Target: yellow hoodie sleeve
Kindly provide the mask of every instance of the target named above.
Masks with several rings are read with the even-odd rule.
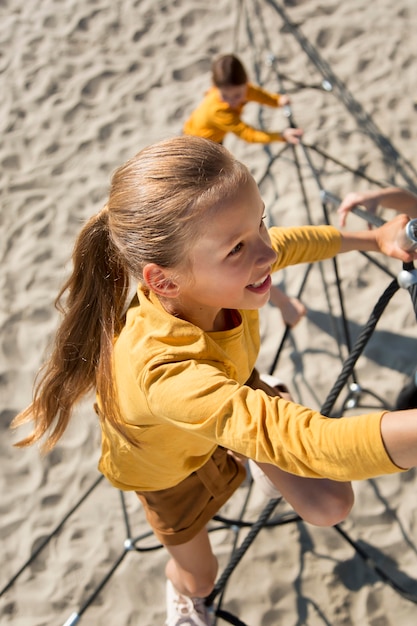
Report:
[[[273,272],[288,266],[303,263],[310,263],[330,258],[336,256],[340,250],[341,244],[341,233],[333,226],[322,225],[320,226],[306,226],[287,228],[275,227],[269,228],[269,233],[273,249],[277,252],[277,258],[272,268]]]
[[[183,130],[184,134],[203,137],[219,143],[223,141],[227,133],[232,133],[247,142],[264,144],[274,141],[286,142],[281,132],[270,132],[255,128],[245,123],[241,118],[244,103],[234,110],[221,99],[218,88],[212,87],[207,93],[200,105],[196,108],[185,123]],[[278,94],[270,94],[261,88],[248,85],[247,96],[246,100],[278,108],[280,98]]]

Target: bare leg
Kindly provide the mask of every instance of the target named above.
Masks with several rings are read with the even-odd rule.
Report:
[[[262,463],[257,464],[280,492],[285,499],[305,521],[318,526],[331,526],[343,520],[349,514],[354,502],[354,496],[351,483],[347,482],[339,482],[326,479],[318,479],[301,477],[290,474],[273,465]]]
[[[166,575],[171,581],[174,586],[180,593],[190,597],[205,597],[209,595],[214,586],[218,568],[217,560],[212,551],[210,543],[207,529],[205,528],[189,542],[176,546],[165,546],[172,557],[166,565]]]
[[[279,308],[284,322],[287,326],[294,327],[306,314],[306,309],[303,303],[298,299],[294,297],[290,297],[277,287],[273,286],[270,292],[270,302],[275,306]]]

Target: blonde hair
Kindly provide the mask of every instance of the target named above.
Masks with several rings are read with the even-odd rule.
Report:
[[[95,388],[101,400],[101,416],[123,434],[123,421],[120,415],[112,373],[112,355],[114,339],[124,326],[123,314],[129,289],[129,277],[141,282],[143,268],[148,263],[155,263],[162,267],[175,267],[187,261],[187,249],[203,230],[204,222],[211,209],[228,200],[250,176],[249,171],[219,144],[197,137],[183,135],[147,147],[115,171],[112,178],[108,202],[102,211],[90,218],[78,236],[73,251],[73,272],[57,296],[56,305],[64,316],[57,331],[51,356],[40,371],[36,382],[32,404],[13,420],[13,428],[32,420],[35,428],[30,435],[16,444],[21,447],[33,444],[48,433],[42,450],[50,451],[64,433],[69,422],[74,404],[88,391]]]

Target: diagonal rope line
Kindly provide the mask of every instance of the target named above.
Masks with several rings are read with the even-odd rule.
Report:
[[[384,292],[376,304],[371,314],[367,323],[360,334],[349,356],[346,360],[341,372],[333,388],[324,403],[320,412],[324,415],[329,415],[340,392],[344,386],[358,359],[361,355],[366,345],[374,331],[375,327],[386,307],[394,294],[400,289],[397,281],[393,280]]]
[[[104,478],[101,474],[96,480],[71,509],[66,514],[55,528],[40,544],[30,557],[12,577],[4,587],[0,591],[0,597],[10,588],[29,565],[33,562],[43,549],[47,546],[50,541],[62,528],[65,523],[89,496]]]
[[[365,129],[367,134],[374,142],[388,161],[394,162],[397,170],[402,175],[412,191],[417,192],[417,184],[416,186],[417,173],[410,162],[403,158],[388,138],[384,135],[358,101],[354,99],[352,95],[347,89],[340,79],[336,76],[326,61],[321,56],[299,29],[290,19],[282,6],[276,0],[265,0],[281,17],[287,28],[292,34],[312,62],[321,73],[324,79],[327,80],[338,94],[339,98],[345,105],[347,109],[356,120],[359,126],[361,126]]]
[[[212,604],[215,598],[220,592],[226,583],[231,574],[246,552],[267,521],[278,504],[281,500],[281,498],[270,499],[256,522],[252,526],[247,536],[238,549],[232,557],[215,586],[211,594],[207,597],[206,602],[207,605]]]

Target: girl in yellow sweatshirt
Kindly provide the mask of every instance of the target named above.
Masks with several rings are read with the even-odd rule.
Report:
[[[297,128],[288,128],[281,132],[277,131],[269,132],[249,126],[241,118],[244,107],[249,101],[276,108],[288,105],[290,101],[287,95],[273,94],[249,82],[246,70],[241,62],[235,55],[227,54],[219,57],[212,62],[212,77],[213,85],[206,94],[200,105],[194,110],[189,118],[185,123],[183,130],[184,134],[203,137],[221,144],[227,133],[232,133],[247,142],[264,144],[276,141],[285,142],[296,144],[302,135],[302,130]]]
[[[268,301],[272,273],[288,265],[319,260],[352,250],[380,251],[409,263],[417,254],[406,253],[395,243],[409,218],[402,214],[379,229],[343,234],[331,226],[265,229],[264,205],[255,182],[248,169],[219,144],[198,137],[182,136],[149,146],[114,172],[107,205],[83,227],[74,247],[72,273],[59,295],[68,295],[52,353],[38,381],[32,404],[15,419],[14,426],[33,421],[33,433],[17,444],[24,447],[46,437],[45,450],[52,449],[67,428],[75,402],[87,392],[95,388],[102,436],[101,471],[116,488],[135,491],[143,504],[149,523],[171,556],[167,564],[167,626],[186,623],[197,626],[211,624],[211,617],[203,599],[212,591],[218,563],[211,549],[206,524],[243,481],[246,470],[239,457],[253,459],[301,516],[315,525],[334,525],[346,516],[354,502],[350,481],[398,472],[417,465],[417,410],[372,413],[334,420],[287,400],[261,383],[255,368],[260,343],[258,310]],[[138,287],[132,302],[127,301],[131,282]]]

